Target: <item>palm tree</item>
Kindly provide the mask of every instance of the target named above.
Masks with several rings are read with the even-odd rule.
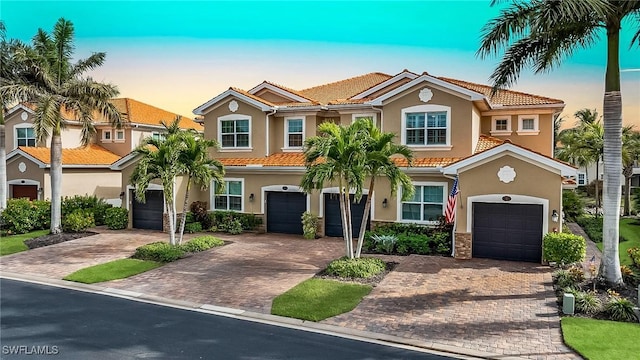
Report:
[[[182,242],[186,220],[186,214],[189,195],[192,182],[200,186],[202,190],[206,189],[213,180],[218,184],[224,184],[224,176],[225,172],[223,164],[218,160],[209,158],[209,148],[218,148],[219,144],[214,140],[207,140],[200,137],[195,130],[183,132],[182,138],[183,146],[180,148],[179,161],[184,168],[184,173],[187,177],[187,182],[183,208],[183,215],[181,219],[178,244]],[[179,122],[179,117],[175,122]]]
[[[135,188],[135,196],[137,200],[144,203],[146,201],[145,195],[151,181],[159,179],[163,187],[165,206],[167,210],[169,225],[169,243],[176,246],[176,210],[174,194],[174,188],[176,177],[180,174],[186,172],[185,166],[179,161],[184,146],[180,133],[171,133],[171,126],[163,121],[162,124],[165,128],[167,133],[165,137],[160,139],[151,137],[145,138],[139,146],[134,151],[138,154],[142,155],[133,172],[130,178],[130,182]]]
[[[415,191],[410,177],[405,173],[400,170],[394,161],[394,158],[399,157],[406,159],[410,165],[413,158],[413,153],[407,146],[394,144],[392,140],[396,135],[392,133],[384,133],[376,127],[375,123],[369,119],[360,119],[357,121],[363,123],[355,125],[363,128],[368,139],[365,151],[365,175],[370,178],[369,189],[359,233],[355,257],[360,258],[367,223],[369,216],[376,178],[384,176],[389,180],[391,191],[391,196],[395,197],[399,185],[402,185],[402,199],[407,200],[413,197]]]
[[[0,101],[2,104],[2,108],[0,111],[0,213],[6,208],[7,202],[7,183],[6,162],[5,133],[5,124],[4,115],[8,106],[4,101],[4,96],[3,98],[0,93]],[[9,81],[12,72],[10,64],[10,55],[9,45],[6,41],[6,28],[4,22],[0,20],[0,65],[0,81],[4,83]]]
[[[633,169],[637,164],[637,162],[640,158],[640,132],[634,131],[632,126],[623,128],[623,175],[625,179],[624,206],[623,213],[626,217],[630,215],[631,185],[631,179],[633,175]]]
[[[346,255],[350,258],[354,257],[352,237],[352,229],[350,205],[350,191],[354,190],[356,202],[361,199],[363,190],[362,186],[365,176],[365,146],[367,139],[360,125],[354,124],[348,127],[343,126],[328,122],[320,124],[317,129],[318,136],[312,137],[305,140],[304,152],[306,171],[301,181],[301,187],[307,192],[324,188],[326,183],[337,183],[339,191],[339,200],[346,251]]]
[[[595,43],[602,29],[606,30],[607,48],[607,63],[605,76],[604,111],[604,196],[603,255],[600,273],[609,284],[623,284],[619,261],[618,249],[622,162],[621,148],[622,118],[622,99],[620,89],[619,49],[621,25],[624,19],[640,16],[640,2],[619,0],[534,0],[527,2],[512,0],[511,6],[501,11],[500,15],[485,25],[478,54],[482,58],[492,55],[504,55],[490,78],[496,93],[498,89],[514,85],[523,67],[532,67],[536,73],[543,73],[557,66],[577,49],[589,47]],[[640,45],[640,28],[631,40],[631,46]],[[493,0],[492,6],[501,1]]]
[[[73,114],[74,120],[81,123],[81,140],[83,145],[89,144],[96,132],[93,122],[94,115],[101,116],[118,129],[121,125],[121,114],[109,100],[119,94],[115,86],[98,82],[89,77],[83,76],[87,71],[100,67],[104,62],[106,54],[102,52],[95,53],[85,59],[72,63],[74,48],[74,28],[72,23],[60,17],[50,35],[40,28],[29,45],[16,46],[14,55],[21,64],[20,81],[9,82],[0,86],[0,93],[4,103],[28,102],[35,105],[34,130],[39,143],[51,137],[51,164],[50,173],[52,190],[51,197],[51,233],[61,233],[61,194],[62,168],[61,157],[62,151],[61,132],[65,125],[62,112]]]

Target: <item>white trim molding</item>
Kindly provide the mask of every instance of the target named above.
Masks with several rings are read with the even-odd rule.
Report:
[[[216,184],[213,180],[210,187],[210,211],[225,211],[244,212],[245,206],[244,207],[245,197],[245,178],[230,178],[224,177],[225,185],[225,189],[228,193],[220,194],[216,194]],[[237,210],[229,209],[229,203],[227,203],[227,209],[215,209],[215,198],[218,196],[225,196],[229,197],[227,185],[226,182],[240,182],[241,186],[241,209]]]
[[[263,111],[268,111],[278,107],[273,107],[265,103],[259,101],[255,99],[230,88],[224,92],[206,102],[193,110],[194,115],[204,115],[216,108],[212,106],[230,96],[232,96],[243,102],[258,108]]]
[[[252,117],[249,115],[241,114],[237,114],[233,113],[235,114],[230,114],[221,116],[217,118],[217,140],[221,146],[219,151],[231,150],[235,151],[242,150],[252,150]],[[222,137],[222,121],[240,121],[243,120],[248,120],[248,146],[232,146],[227,147],[223,146]],[[234,133],[235,138],[234,143],[237,144],[237,134],[238,134],[235,130],[235,123],[234,126]]]
[[[310,194],[306,193],[300,186],[297,185],[281,184],[279,185],[270,185],[261,187],[261,196],[262,200],[261,205],[261,213],[265,215],[265,208],[267,199],[266,198],[266,192],[294,192],[305,193],[306,197],[306,211],[310,211]]]
[[[485,195],[468,196],[467,200],[467,226],[466,233],[472,233],[473,225],[473,203],[488,203],[511,204],[520,204],[543,205],[543,224],[541,238],[548,232],[549,219],[551,215],[549,211],[549,200],[547,199],[523,195],[503,194],[489,194]],[[510,201],[504,201],[502,197],[509,196]]]
[[[422,220],[423,214],[422,206],[424,197],[420,200],[421,208],[421,220],[407,220],[403,219],[402,214],[402,187],[400,186],[398,190],[398,196],[396,196],[396,205],[397,209],[396,218],[396,222],[405,223],[411,223],[427,225],[432,225],[437,224],[437,221],[428,221]],[[442,186],[443,190],[442,209],[442,216],[444,213],[448,199],[448,189],[449,183],[445,181],[441,182],[433,181],[415,181],[411,183],[415,186]],[[407,202],[412,202],[410,201],[404,201]]]
[[[451,118],[451,107],[443,105],[427,104],[422,105],[417,105],[401,109],[401,144],[405,145],[416,150],[450,150],[452,145],[451,142],[451,133],[452,129]],[[427,112],[446,112],[446,135],[445,144],[427,144],[427,134],[428,130],[427,123]],[[425,121],[424,131],[425,143],[424,145],[416,144],[407,144],[407,134],[406,117],[408,113],[425,113]]]
[[[538,135],[540,131],[539,128],[539,115],[519,115],[518,118],[518,127],[517,134],[520,135]],[[533,129],[524,129],[523,124],[524,120],[533,120]]]
[[[8,200],[10,196],[10,191],[11,185],[29,185],[33,186],[33,185],[37,186],[37,199],[42,201],[42,197],[44,193],[43,189],[41,188],[41,184],[39,181],[28,179],[16,179],[7,181],[6,194]]]
[[[493,136],[508,136],[512,134],[512,128],[511,126],[512,120],[510,115],[505,115],[501,116],[495,115],[497,116],[492,116],[491,121],[491,129],[490,134]],[[506,121],[506,129],[502,129],[498,130],[497,121]]]
[[[285,152],[297,152],[302,151],[306,133],[306,116],[303,115],[299,116],[290,116],[284,117],[284,142],[282,150]],[[302,123],[302,142],[300,146],[290,146],[289,141],[289,122],[293,120],[300,120]]]

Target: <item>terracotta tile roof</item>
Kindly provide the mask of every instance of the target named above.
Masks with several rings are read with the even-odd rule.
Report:
[[[178,114],[173,113],[133,99],[127,98],[118,98],[116,99],[112,99],[111,101],[130,123],[152,125],[159,125],[163,120],[168,123],[174,120]],[[203,126],[189,118],[182,116],[180,123],[180,127],[184,129],[194,129],[199,131],[203,131]]]
[[[276,166],[298,166],[302,167],[305,165],[304,156],[302,153],[276,153],[267,157],[257,158],[228,158],[218,159],[226,166],[245,166],[249,165]]]
[[[493,137],[487,135],[481,134],[475,149],[474,153],[483,152],[481,151],[487,150],[504,143],[504,140]]]
[[[364,98],[362,99],[339,99],[328,102],[329,105],[338,105],[357,104],[361,104],[371,100],[370,98]]]
[[[350,78],[301,90],[298,92],[307,97],[313,99],[323,104],[327,104],[331,101],[338,99],[348,99],[392,77],[384,73],[374,72]]]
[[[317,103],[315,100],[309,97],[297,90],[295,90],[279,84],[264,80],[266,81],[263,82],[291,93],[304,98],[308,100],[313,103]]]
[[[415,158],[412,163],[412,167],[437,167],[446,166],[461,159],[459,158],[446,158],[442,157],[440,158]],[[406,167],[408,166],[408,162],[403,158],[395,158],[394,161],[397,166]]]
[[[86,147],[70,149],[62,149],[62,165],[109,165],[120,159],[121,157],[100,146],[92,144]],[[50,164],[50,148],[42,147],[20,147],[18,148],[33,157],[47,164]]]
[[[242,94],[254,100],[262,103],[269,106],[275,106],[275,104],[252,94],[251,94],[244,90],[239,88],[231,87],[230,86],[230,90],[232,90]]]
[[[438,79],[445,81],[482,94],[488,97],[491,103],[507,106],[529,105],[564,104],[562,100],[550,98],[542,96],[524,93],[511,90],[500,90],[492,99],[491,95],[492,86],[485,85],[454,79],[443,77],[438,77]]]
[[[577,185],[577,182],[573,179],[565,177],[563,177],[562,184],[565,185]]]
[[[276,103],[277,106],[282,107],[303,107],[316,106],[320,105],[316,102],[289,102],[285,103]]]

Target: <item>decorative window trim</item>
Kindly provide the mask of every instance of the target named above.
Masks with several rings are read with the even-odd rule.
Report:
[[[229,193],[223,194],[216,194],[216,182],[212,181],[210,189],[210,203],[211,211],[222,210],[220,211],[225,211],[244,212],[245,188],[245,178],[224,178],[225,183],[226,191],[228,191],[227,182],[232,182],[232,181],[241,183],[241,196],[240,194],[241,202],[241,209],[237,210],[229,209],[229,203],[227,200],[227,209],[219,209],[215,207],[215,201],[217,196],[225,196],[229,198]],[[232,195],[237,196],[238,195]]]
[[[398,196],[396,201],[397,211],[397,217],[396,215],[397,222],[404,223],[412,223],[430,225],[434,225],[438,223],[438,221],[411,220],[403,219],[402,214],[402,206],[403,202],[401,199],[402,196]],[[443,216],[445,210],[448,198],[448,182],[426,182],[419,181],[411,183],[415,186],[442,186],[443,190],[442,214]],[[402,194],[402,187],[399,185],[398,194]],[[414,203],[409,201],[405,201],[408,203]],[[420,204],[425,204],[421,200]],[[422,215],[422,209],[421,212]]]
[[[540,131],[539,130],[539,115],[519,115],[518,118],[518,129],[517,134],[520,135],[538,135]],[[533,119],[534,123],[534,129],[523,129],[523,120],[525,120],[526,119]]]
[[[235,151],[241,150],[252,151],[252,117],[248,115],[240,114],[229,114],[217,118],[217,139],[222,148],[218,151],[224,152],[224,150],[229,150],[231,149]],[[248,120],[248,146],[239,146],[229,147],[231,146],[224,147],[222,140],[222,121],[238,121],[240,120]]]
[[[101,142],[113,142],[113,134],[112,130],[107,130],[103,129],[102,131]],[[109,134],[108,138],[107,135],[107,134]]]
[[[442,105],[427,104],[425,105],[417,105],[401,109],[401,144],[405,145],[415,150],[450,150],[452,146],[451,141],[451,130],[452,126],[451,121],[451,107]],[[446,112],[446,143],[444,144],[423,145],[415,144],[407,144],[406,125],[406,113],[435,112]],[[427,129],[426,124],[426,118],[425,121],[425,129]],[[426,132],[425,137],[426,139]]]
[[[114,141],[117,142],[123,142],[126,140],[125,137],[125,131],[123,130],[115,130]],[[122,137],[120,138],[117,137],[119,136],[117,135],[122,134]]]
[[[512,124],[511,116],[492,116],[491,123],[491,130],[490,132],[492,136],[508,136],[512,134],[511,122]],[[507,120],[507,130],[497,130],[497,121],[500,120]]]
[[[304,146],[289,146],[289,121],[294,120],[302,120],[302,142],[304,143],[306,131],[306,116],[290,116],[284,118],[284,146],[281,150],[285,152],[298,152],[302,150]]]
[[[578,172],[576,178],[576,182],[577,186],[585,186],[588,184],[588,180],[586,172]],[[581,180],[581,176],[582,174],[582,178]]]
[[[34,129],[34,146],[38,146],[37,135],[36,137],[35,130],[32,124],[28,123],[21,123],[23,124],[18,124],[14,126],[13,136],[14,142],[14,149],[18,147],[18,137],[17,130],[20,129]],[[29,137],[27,137],[27,143],[26,147],[31,147],[29,146],[28,145],[28,141]]]

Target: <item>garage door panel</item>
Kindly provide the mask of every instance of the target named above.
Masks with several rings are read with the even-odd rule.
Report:
[[[324,216],[325,234],[326,236],[343,237],[343,231],[341,214],[338,194],[329,193],[324,195]],[[359,202],[354,202],[354,195],[350,195],[352,220],[352,234],[354,237],[358,237],[360,231],[360,227],[364,213],[364,210],[367,199],[367,195],[363,195]],[[371,217],[369,216],[366,229],[369,230]]]
[[[133,228],[142,229],[159,230],[163,230],[164,201],[163,192],[160,190],[148,190],[145,195],[146,200],[145,203],[138,202],[134,196],[133,201],[132,212]]]
[[[267,206],[266,212],[267,222],[267,231],[271,232],[293,234],[303,234],[301,218],[302,214],[306,211],[306,194],[295,192],[267,192],[266,196]]]
[[[522,261],[540,262],[541,256],[543,214],[541,205],[525,204],[479,203],[473,203],[473,210],[472,257]]]

